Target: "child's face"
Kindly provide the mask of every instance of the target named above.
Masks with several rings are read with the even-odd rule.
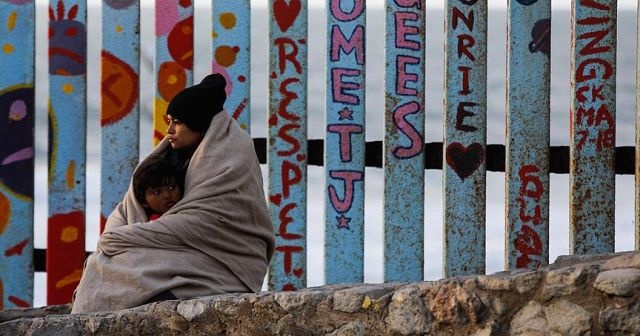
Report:
[[[163,214],[179,201],[181,197],[181,190],[178,184],[174,182],[163,186],[147,188],[145,192],[145,207],[150,208],[154,213]]]

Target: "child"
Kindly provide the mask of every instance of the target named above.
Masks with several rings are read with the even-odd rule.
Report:
[[[144,208],[150,221],[157,219],[179,201],[182,196],[182,182],[179,174],[176,168],[169,162],[159,156],[151,156],[144,161],[135,171],[132,182],[135,196],[137,200]]]

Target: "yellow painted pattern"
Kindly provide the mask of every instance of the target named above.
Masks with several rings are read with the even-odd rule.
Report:
[[[66,174],[66,184],[68,189],[73,189],[75,186],[75,178],[76,164],[74,160],[71,160],[68,165],[67,167]]]
[[[76,269],[75,271],[56,282],[55,289],[59,289],[68,285],[76,283],[80,281],[82,274],[82,269]]]
[[[73,93],[74,91],[74,87],[73,85],[69,83],[64,83],[66,84],[63,84],[61,89],[65,94],[69,94],[69,95]]]
[[[61,235],[60,240],[61,241],[65,243],[71,243],[77,240],[79,235],[79,231],[78,228],[71,226],[67,226],[61,231]]]
[[[14,11],[9,15],[7,22],[7,27],[9,31],[11,31],[15,29],[15,27],[17,19],[17,13],[18,12]]]
[[[226,12],[228,13],[222,13],[219,18],[220,20],[221,25],[226,29],[232,29],[236,24],[236,17],[234,13]]]
[[[8,43],[4,45],[2,49],[5,54],[9,54],[13,53],[14,49],[14,46],[12,44]]]

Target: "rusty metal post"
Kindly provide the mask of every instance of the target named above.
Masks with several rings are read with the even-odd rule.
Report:
[[[165,136],[168,125],[165,118],[165,114],[168,104],[176,94],[193,83],[194,29],[193,3],[189,1],[156,1],[155,6],[155,34],[156,38],[155,69],[154,83],[156,83],[156,87],[153,112],[153,145],[159,143]]]
[[[550,131],[550,62],[551,40],[551,0],[540,0],[531,2],[509,1],[508,42],[508,86],[507,109],[506,160],[505,170],[506,182],[506,248],[505,269],[534,268],[548,264],[549,254],[549,157]]]
[[[444,277],[480,274],[485,273],[486,191],[486,112],[487,90],[486,84],[487,72],[487,0],[448,0],[445,15],[445,116],[444,163],[443,167],[444,193]]]
[[[251,8],[249,0],[212,0],[212,47],[213,52],[212,73],[220,73],[227,79],[227,99],[225,103],[225,108],[232,117],[237,120],[241,128],[250,133],[250,51],[251,33],[250,29],[251,17]]]
[[[325,162],[325,284],[364,282],[364,199],[365,139],[365,47],[366,8],[364,0],[327,0],[327,75]]]
[[[21,307],[28,307],[32,305],[34,276],[33,257],[34,204],[34,152],[35,100],[34,96],[35,70],[35,2],[12,3],[4,1],[0,3],[0,81],[0,133],[3,139],[0,145],[0,310]]]
[[[591,254],[613,252],[615,231],[615,120],[616,98],[616,12],[617,0],[602,0],[597,2],[593,1],[573,1],[572,6],[571,119],[570,160],[570,251],[573,254]]]
[[[385,282],[398,281],[419,281],[423,279],[424,261],[424,141],[425,119],[425,0],[409,1],[400,1],[386,0],[385,71],[385,126],[384,149],[384,276]]]
[[[307,54],[308,12],[306,0],[292,0],[287,3],[283,1],[269,1],[269,98],[268,137],[268,190],[270,211],[276,234],[276,243],[275,252],[269,268],[269,289],[279,291],[306,288],[307,265],[306,253],[307,209],[306,187],[307,181]]]
[[[103,0],[102,7],[101,99],[101,128],[102,132],[101,151],[101,202],[100,233],[103,229],[108,216],[122,198],[128,188],[130,180],[139,158],[140,109],[139,105],[140,43],[140,5],[139,1],[117,3]]]
[[[85,255],[86,161],[86,123],[87,119],[86,100],[86,64],[87,56],[86,1],[68,0],[51,0],[49,10],[49,91],[50,95],[49,114],[49,210],[47,244],[47,305],[69,303],[72,293],[80,279]]]

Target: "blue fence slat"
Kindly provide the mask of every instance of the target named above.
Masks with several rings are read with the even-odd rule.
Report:
[[[101,232],[108,216],[122,198],[127,189],[133,172],[138,162],[139,140],[139,121],[140,117],[139,100],[140,48],[140,5],[138,1],[124,2],[103,1],[102,9],[101,104],[102,148],[101,153]]]
[[[550,66],[551,32],[551,0],[543,0],[532,3],[513,1],[509,3],[508,40],[508,78],[506,156],[505,172],[507,185],[506,206],[507,211],[506,240],[506,269],[535,268],[548,264],[549,254],[549,155],[550,133]]]
[[[153,122],[154,130],[153,139],[155,145],[165,136],[168,125],[165,118],[165,114],[168,104],[175,95],[185,88],[193,84],[194,30],[194,18],[193,13],[194,9],[192,1],[158,0],[155,3],[155,28],[156,42],[154,67],[156,88],[154,103]]]
[[[34,219],[33,215],[34,177],[34,130],[35,114],[34,99],[35,63],[34,59],[35,37],[35,6],[33,2],[16,4],[0,1],[0,78],[0,133],[3,137],[3,142],[0,146],[0,310],[19,307],[30,307],[33,302],[33,237]]]
[[[250,133],[250,49],[251,33],[250,29],[251,17],[251,8],[249,0],[237,0],[233,1],[223,0],[212,0],[213,12],[212,16],[213,30],[213,55],[212,72],[222,74],[227,80],[227,99],[225,103],[225,108],[232,117],[237,120],[241,128]]]
[[[366,17],[364,0],[341,1],[337,0],[327,0],[327,77],[325,163],[325,205],[325,284],[364,282],[364,206],[365,110],[365,31]]]
[[[572,15],[571,111],[570,182],[570,252],[576,254],[589,254],[614,252],[615,212],[615,121],[616,99],[616,60],[617,0],[603,0],[598,2],[592,1],[573,2]]]
[[[636,62],[636,122],[635,153],[635,176],[640,176],[640,103],[640,57],[637,57]],[[640,182],[635,182],[635,198],[636,202],[635,211],[635,249],[640,251]],[[640,46],[640,25],[637,25],[637,39],[638,43],[637,46]],[[637,22],[640,22],[640,11],[638,11]]]
[[[47,304],[60,304],[70,302],[72,293],[80,279],[85,253],[86,163],[86,47],[87,41],[86,18],[86,1],[50,1],[49,16],[49,85],[50,102],[49,107],[49,210],[47,244]]]
[[[268,190],[270,211],[276,233],[276,250],[269,268],[269,290],[294,290],[306,287],[307,264],[306,259],[306,226],[307,206],[306,202],[307,160],[307,49],[308,10],[306,1],[293,0],[271,2],[269,9],[269,75],[268,160]]]
[[[388,0],[386,4],[385,69],[385,121],[384,154],[384,276],[385,282],[396,281],[419,281],[423,279],[424,261],[424,143],[425,109],[424,99],[425,81],[425,6],[424,0],[403,2]]]
[[[444,156],[446,164],[443,168],[444,190],[444,273],[445,277],[485,273],[486,190],[486,112],[487,90],[486,84],[487,64],[487,0],[472,1],[448,0],[445,15],[445,118]]]

